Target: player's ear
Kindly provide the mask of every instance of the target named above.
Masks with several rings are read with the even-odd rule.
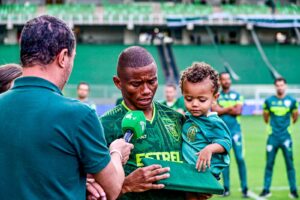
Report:
[[[120,90],[121,90],[121,82],[119,77],[118,76],[114,76],[113,79],[113,81],[116,87]]]
[[[68,53],[68,51],[65,47],[64,50],[63,48],[57,56],[56,58],[57,60],[57,64],[58,62],[59,67],[64,68],[67,66],[68,58],[69,58]]]

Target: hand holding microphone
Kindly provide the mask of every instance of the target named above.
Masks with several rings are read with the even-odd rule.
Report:
[[[115,153],[119,154],[121,160],[123,165],[128,161],[130,153],[133,148],[133,144],[129,143],[132,138],[136,139],[142,136],[144,133],[146,125],[146,119],[144,113],[141,111],[129,111],[124,117],[121,124],[124,135],[123,139],[118,139],[111,143],[110,148],[109,147],[110,151],[111,154]]]

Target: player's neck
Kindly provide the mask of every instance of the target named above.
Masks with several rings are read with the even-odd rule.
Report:
[[[151,120],[153,118],[154,112],[153,105],[151,105],[151,109],[148,109],[143,111],[147,120]]]
[[[166,100],[167,105],[170,106],[175,104],[176,100],[177,99],[174,99],[170,101]]]
[[[88,99],[86,98],[82,98],[78,97],[78,100],[82,102],[86,101]]]
[[[224,88],[222,89],[223,93],[229,93],[230,89],[231,88],[226,88],[225,90]]]
[[[41,78],[46,80],[52,83],[62,90],[65,84],[63,80],[61,78],[61,74],[59,74],[57,70],[50,64],[46,66],[44,66],[36,65],[28,67],[24,67],[23,70],[23,77],[30,76]]]
[[[276,94],[277,98],[282,99],[285,97],[285,93],[281,94]]]

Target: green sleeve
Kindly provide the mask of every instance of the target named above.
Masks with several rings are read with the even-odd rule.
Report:
[[[94,110],[91,110],[83,119],[78,126],[78,130],[74,136],[74,143],[75,149],[79,156],[80,163],[82,164],[84,172],[89,173],[97,173],[104,169],[110,161],[110,155],[107,146],[102,126],[101,126]]]
[[[270,108],[269,107],[268,100],[265,100],[264,104],[263,105],[263,111],[268,112],[269,112]]]
[[[226,125],[219,120],[213,125],[215,125],[213,129],[213,130],[208,132],[207,136],[211,141],[212,143],[216,143],[221,145],[222,146],[223,146],[226,151],[226,153],[229,153],[232,146],[231,135],[229,130]]]
[[[294,112],[298,111],[299,104],[298,104],[297,100],[294,100],[294,101],[291,108],[292,112]]]

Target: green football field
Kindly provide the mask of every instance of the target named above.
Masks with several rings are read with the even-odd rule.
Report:
[[[266,126],[263,121],[261,116],[243,116],[241,120],[244,139],[246,165],[247,167],[248,183],[249,190],[254,193],[258,196],[262,189],[265,164],[265,151],[267,135],[266,131]],[[289,189],[285,164],[284,161],[283,156],[281,151],[279,151],[276,158],[273,174],[272,185],[271,190],[272,196],[267,199],[276,200],[283,200],[288,199]],[[236,200],[241,199],[240,185],[238,173],[235,158],[232,151],[231,162],[231,195],[225,198],[216,196],[212,199],[225,199]],[[299,187],[300,181],[300,120],[293,128],[293,132],[292,136],[293,140],[294,162],[296,170],[296,180]],[[260,199],[256,197],[255,199]],[[222,185],[223,183],[221,179]]]

